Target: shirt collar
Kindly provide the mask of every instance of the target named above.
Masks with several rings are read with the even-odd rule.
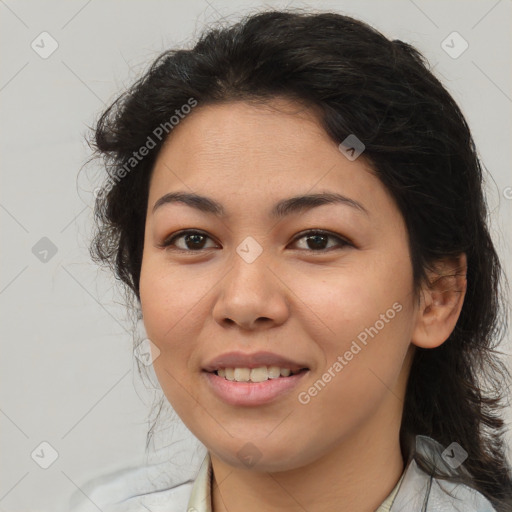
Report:
[[[212,512],[211,493],[212,477],[213,473],[211,459],[208,451],[201,466],[197,477],[193,485],[187,509],[196,512]],[[401,477],[389,495],[375,512],[389,512],[402,481],[405,475],[405,470]]]
[[[207,452],[201,466],[197,477],[193,485],[187,508],[187,510],[192,510],[195,512],[212,512],[211,495],[211,488],[213,471],[209,452]]]

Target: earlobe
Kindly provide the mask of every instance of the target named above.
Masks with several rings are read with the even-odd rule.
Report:
[[[436,263],[434,271],[430,272],[429,279],[429,286],[425,285],[420,295],[420,303],[417,309],[416,323],[411,340],[414,345],[424,348],[436,348],[446,341],[454,329],[462,309],[467,286],[467,261],[466,254],[463,253],[457,257],[445,258]]]

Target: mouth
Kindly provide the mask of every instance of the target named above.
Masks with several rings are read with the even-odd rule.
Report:
[[[203,370],[202,373],[209,388],[215,396],[228,405],[238,407],[251,407],[267,405],[276,401],[285,399],[307,376],[310,372],[308,368],[301,368],[292,370],[289,368],[273,366],[261,366],[253,368],[220,368],[210,371]]]
[[[310,369],[305,361],[292,360],[287,356],[265,351],[247,353],[236,351],[222,354],[205,363],[201,372],[204,377],[209,389],[218,398],[227,404],[234,406],[259,406],[283,399],[310,374]]]
[[[287,378],[308,371],[309,368],[292,369],[287,367],[271,366],[260,366],[255,368],[241,367],[235,367],[219,368],[215,370],[207,372],[215,375],[229,381],[259,383],[269,380]]]

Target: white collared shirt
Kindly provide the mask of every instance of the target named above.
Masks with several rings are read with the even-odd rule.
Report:
[[[115,512],[211,512],[211,481],[212,471],[210,455],[207,453],[196,477],[183,482],[171,476],[175,469],[170,462],[138,467],[116,472],[93,480],[86,484],[72,496],[71,503],[72,512]],[[446,480],[433,478],[422,470],[416,463],[414,457],[410,457],[401,477],[392,491],[375,512],[496,512],[487,499],[473,488]],[[442,457],[445,450],[439,443],[427,436],[416,436],[416,450],[450,473],[455,475],[458,470],[450,469]]]

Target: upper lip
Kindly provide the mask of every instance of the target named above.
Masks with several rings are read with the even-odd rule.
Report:
[[[213,372],[221,368],[255,368],[263,366],[277,366],[281,368],[288,368],[292,371],[295,372],[308,367],[306,365],[283,356],[269,352],[260,351],[254,353],[232,352],[222,354],[210,360],[207,364],[203,366],[203,370],[209,372]]]

